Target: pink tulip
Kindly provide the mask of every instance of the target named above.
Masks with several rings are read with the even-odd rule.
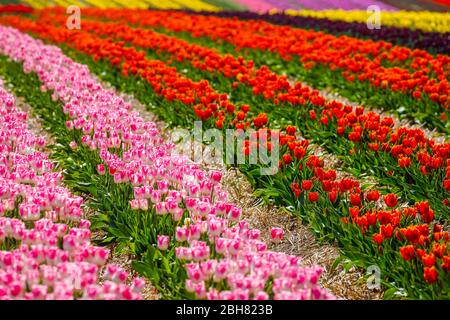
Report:
[[[240,219],[242,212],[242,210],[238,208],[234,207],[230,209],[229,216],[228,218],[232,221],[238,221]]]
[[[164,251],[168,249],[169,243],[169,237],[167,236],[158,235],[157,238],[157,245],[159,250]]]
[[[73,150],[76,150],[74,149],[78,148],[78,143],[74,142],[76,141],[72,141],[69,143],[69,147]]]
[[[173,215],[172,213],[172,217],[173,221],[177,222],[181,220],[183,216],[184,212],[183,209],[179,208],[177,208],[176,210],[175,208]]]
[[[222,230],[222,221],[218,219],[214,218],[211,218],[208,222],[208,233],[209,233],[214,236],[219,236]]]
[[[210,178],[216,183],[220,183],[222,176],[222,172],[214,170],[210,171]]]
[[[157,215],[162,215],[167,214],[166,203],[164,202],[159,202],[155,204],[155,210]]]
[[[181,242],[187,241],[189,232],[186,226],[182,226],[184,227],[177,227],[175,233],[176,241]]]
[[[134,199],[130,201],[130,205],[133,210],[139,210],[140,208],[140,203],[138,199]]]
[[[99,164],[97,167],[97,171],[99,175],[104,175],[106,172],[105,168],[103,164]]]
[[[145,284],[145,280],[141,278],[137,277],[133,279],[131,288],[132,288],[133,293],[138,294],[144,289]]]
[[[283,231],[282,229],[277,227],[273,227],[271,230],[271,240],[274,242],[281,242],[281,241],[283,238]]]
[[[147,211],[149,207],[148,200],[146,199],[139,199],[141,200],[137,200],[139,205],[139,208],[142,210]]]
[[[79,227],[82,228],[86,229],[90,229],[91,223],[89,220],[81,219],[79,223]]]
[[[174,200],[167,200],[166,198],[166,203],[165,203],[167,211],[168,212],[172,214],[174,214],[178,208],[178,203]]]

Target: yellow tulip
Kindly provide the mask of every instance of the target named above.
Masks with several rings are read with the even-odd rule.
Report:
[[[22,2],[33,7],[33,8],[40,9],[49,6],[58,6],[67,7],[71,5],[76,5],[81,7],[90,6],[88,7],[109,8],[118,8],[122,7],[127,8],[134,8],[145,9],[151,7],[162,9],[179,9],[186,8],[198,11],[202,10],[215,11],[221,10],[217,7],[201,0],[179,0],[175,1],[171,0],[116,0],[112,1],[106,0],[54,0],[50,1],[44,0],[23,0]]]
[[[421,11],[403,11],[391,12],[381,11],[381,26],[385,25],[387,26],[411,28],[429,32],[442,32],[440,33],[450,32],[450,14],[448,13]],[[356,10],[352,11],[336,10],[326,10],[322,11],[306,10],[297,11],[295,10],[286,10],[285,12],[290,15],[317,18],[326,18],[332,20],[336,20],[348,22],[354,22],[365,23],[373,13],[369,12]]]

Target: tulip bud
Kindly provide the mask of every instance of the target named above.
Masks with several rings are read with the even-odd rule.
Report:
[[[103,175],[107,172],[106,171],[104,164],[99,164],[97,167],[97,171],[99,175]]]
[[[283,230],[281,228],[275,227],[271,229],[271,240],[276,243],[281,242],[281,241],[283,237]]]
[[[164,251],[168,249],[169,241],[169,237],[167,236],[158,235],[157,238],[157,246],[159,250]]]

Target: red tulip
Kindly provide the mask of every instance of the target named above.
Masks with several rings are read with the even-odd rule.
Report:
[[[446,255],[448,256],[443,257],[444,262],[441,265],[443,269],[447,272],[450,272],[450,255]]]
[[[251,108],[247,105],[242,105],[240,109],[242,112],[247,113],[250,109]]]
[[[293,160],[291,155],[289,154],[284,154],[282,157],[284,163],[287,165],[291,163],[292,163]]]
[[[424,270],[424,278],[427,283],[431,284],[435,283],[438,279],[438,274],[434,266],[432,267],[425,267]]]
[[[433,246],[433,254],[438,257],[442,259],[447,247],[445,243],[440,244],[438,243],[434,243]]]
[[[422,220],[427,223],[429,223],[434,220],[434,211],[429,208],[429,204],[428,201],[424,201],[416,204],[416,208],[421,216]]]
[[[289,125],[288,127],[287,125],[286,132],[289,135],[295,135],[296,129],[296,127],[294,126]]]
[[[306,154],[307,149],[301,146],[294,148],[294,156],[298,159],[303,159]]]
[[[402,157],[398,159],[398,163],[401,168],[405,168],[410,166],[411,164],[411,159],[408,157]]]
[[[351,193],[350,196],[350,202],[353,206],[357,206],[361,205],[361,198],[359,193]]]
[[[370,148],[373,151],[378,151],[379,149],[379,144],[376,142],[372,142],[374,143],[368,143],[369,150]]]
[[[377,221],[377,216],[376,212],[371,212],[373,213],[368,213],[366,214],[369,227],[370,226],[375,225]]]
[[[444,179],[443,185],[445,190],[449,192],[450,192],[450,179],[446,179],[445,181]]]
[[[262,113],[260,113],[253,121],[256,128],[260,128],[267,124],[268,122],[268,118],[266,114]]]
[[[376,190],[372,190],[367,192],[367,197],[366,195],[367,200],[372,201],[378,201],[379,197],[380,196],[378,191]]]
[[[398,204],[398,200],[396,195],[391,193],[384,196],[384,200],[387,206],[390,207],[394,207]]]
[[[434,266],[436,261],[435,257],[433,253],[429,253],[431,254],[426,254],[422,256],[422,261],[425,267],[430,267]]]
[[[383,236],[384,239],[387,239],[391,237],[393,233],[394,228],[393,227],[391,224],[386,224],[388,225],[381,225],[380,228],[380,232]]]
[[[360,211],[359,207],[350,207],[349,210],[350,216],[354,219],[356,219],[359,215]]]
[[[319,196],[317,192],[310,192],[308,196],[310,201],[313,202],[317,202],[319,198]]]
[[[312,185],[312,181],[310,180],[303,180],[301,185],[303,190],[309,191],[310,189],[311,191]]]
[[[361,138],[361,134],[358,132],[351,132],[350,134],[349,132],[348,139],[351,141],[355,142],[359,142]]]
[[[333,204],[336,201],[338,193],[336,190],[333,190],[328,193],[329,199]]]
[[[413,246],[412,245],[408,245],[400,248],[400,253],[403,259],[407,261],[411,260],[415,255],[415,251]]]
[[[382,234],[377,233],[375,234],[374,234],[372,238],[373,238],[373,240],[376,244],[381,245],[384,239],[383,238]]]

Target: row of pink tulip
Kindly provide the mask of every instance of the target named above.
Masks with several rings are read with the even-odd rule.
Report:
[[[172,220],[173,234],[159,234],[157,243],[148,243],[148,246],[156,246],[161,253],[168,255],[174,252],[177,260],[184,263],[188,277],[184,285],[187,291],[194,292],[197,298],[224,299],[333,299],[332,295],[321,287],[318,282],[322,270],[320,266],[303,267],[299,265],[300,258],[281,253],[269,251],[265,242],[260,239],[260,231],[249,226],[248,222],[241,218],[242,210],[228,201],[228,195],[221,185],[221,173],[217,171],[205,172],[200,166],[173,152],[173,144],[164,142],[154,123],[145,121],[125,101],[110,90],[106,90],[90,73],[86,66],[75,63],[64,55],[59,48],[46,45],[12,28],[0,27],[0,51],[16,61],[23,62],[24,72],[37,72],[42,85],[42,90],[52,90],[54,99],[62,101],[64,113],[68,116],[67,127],[71,130],[79,130],[83,135],[80,141],[71,142],[73,148],[87,148],[97,151],[103,162],[97,166],[98,175],[112,175],[116,184],[132,184],[135,198],[129,204],[138,214],[150,210],[162,221]],[[274,229],[273,240],[280,240],[282,236],[279,229]],[[266,289],[273,279],[271,290]]]
[[[53,171],[54,165],[42,151],[46,139],[36,136],[27,129],[27,114],[18,110],[15,106],[14,96],[8,93],[0,79],[0,299],[72,299],[77,297],[83,299],[139,299],[143,281],[138,278],[134,279],[132,286],[125,285],[128,275],[124,270],[113,265],[109,265],[104,269],[106,282],[102,285],[98,285],[98,275],[103,269],[108,257],[108,250],[93,246],[90,242],[91,234],[89,221],[82,219],[82,198],[72,195],[62,184],[62,173]]]

